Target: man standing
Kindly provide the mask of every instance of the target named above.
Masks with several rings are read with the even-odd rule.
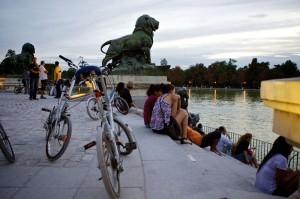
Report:
[[[47,82],[48,77],[47,76],[48,71],[46,70],[44,66],[45,64],[44,60],[43,62],[42,60],[39,67],[39,72],[41,83],[41,94],[40,99],[46,99],[46,97],[44,97],[44,93],[46,88]]]
[[[55,98],[60,98],[61,94],[61,88],[62,78],[61,80],[62,70],[60,66],[59,67],[59,62],[57,61],[55,62],[54,77],[54,83],[56,87],[56,94]]]
[[[30,94],[29,99],[32,100],[39,100],[36,97],[37,93],[39,78],[39,68],[36,62],[36,57],[34,57],[33,62],[30,66]]]

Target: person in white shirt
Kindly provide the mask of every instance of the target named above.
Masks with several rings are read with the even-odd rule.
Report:
[[[221,132],[221,137],[217,145],[217,149],[218,151],[226,154],[231,155],[231,151],[233,144],[233,143],[230,139],[228,135],[225,127],[221,126],[218,129],[219,132]]]
[[[46,99],[46,97],[44,97],[44,93],[47,85],[47,81],[48,77],[47,75],[48,71],[45,68],[45,62],[43,61],[41,61],[39,68],[39,73],[40,73],[39,75],[41,83],[41,94],[40,99]]]
[[[299,178],[299,172],[296,172],[288,168],[288,157],[291,153],[293,149],[291,145],[287,143],[284,137],[280,136],[274,142],[272,148],[263,160],[258,169],[256,176],[255,186],[264,193],[287,197],[297,190],[298,186]]]

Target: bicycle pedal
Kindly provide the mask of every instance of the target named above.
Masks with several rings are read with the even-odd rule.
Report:
[[[127,143],[124,147],[124,144],[120,141],[116,141],[116,145],[121,146],[126,148]]]
[[[97,142],[93,141],[89,143],[85,145],[84,146],[85,151],[86,150],[96,145],[96,143]]]
[[[126,143],[125,148],[131,150],[135,150],[137,147],[136,142],[131,142],[133,143]]]

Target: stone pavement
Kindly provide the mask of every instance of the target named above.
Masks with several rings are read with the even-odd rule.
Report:
[[[42,120],[46,120],[47,114],[39,110],[43,107],[51,108],[56,104],[56,100],[51,97],[45,100],[29,101],[27,95],[16,95],[12,93],[0,93],[0,119],[12,143],[16,156],[15,164],[9,164],[0,152],[0,199],[14,199],[18,198],[27,199],[77,199],[108,198],[102,182],[98,180],[100,176],[100,172],[97,167],[97,160],[95,147],[87,151],[82,150],[83,145],[95,139],[97,122],[90,119],[85,111],[85,102],[73,102],[69,105],[78,105],[71,109],[72,137],[69,145],[66,151],[60,159],[54,162],[49,162],[46,157],[45,150],[45,132],[42,126]],[[253,187],[255,176],[255,170],[228,157],[221,157],[193,145],[180,145],[165,136],[153,134],[150,130],[144,127],[142,118],[133,111],[126,116],[119,116],[133,129],[138,145],[138,149],[128,156],[124,157],[124,171],[121,175],[121,198],[126,199],[160,199],[174,198],[179,199],[192,198],[274,198],[261,193]]]

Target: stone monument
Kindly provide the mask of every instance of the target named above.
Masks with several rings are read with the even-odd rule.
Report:
[[[153,18],[148,15],[142,15],[137,19],[133,33],[131,35],[127,35],[117,39],[106,41],[101,47],[101,51],[106,54],[102,62],[102,66],[106,66],[110,60],[113,67],[117,66],[116,71],[120,73],[135,74],[141,73],[142,70],[146,68],[152,67],[155,65],[151,61],[150,51],[153,44],[153,38],[154,32],[159,28],[159,22]],[[106,52],[103,51],[103,47],[109,44],[109,46]]]
[[[5,74],[20,74],[24,72],[26,70],[28,70],[29,65],[32,64],[34,56],[35,50],[34,46],[30,43],[26,43],[22,46],[22,50],[20,54],[5,58],[1,63],[1,72]]]

